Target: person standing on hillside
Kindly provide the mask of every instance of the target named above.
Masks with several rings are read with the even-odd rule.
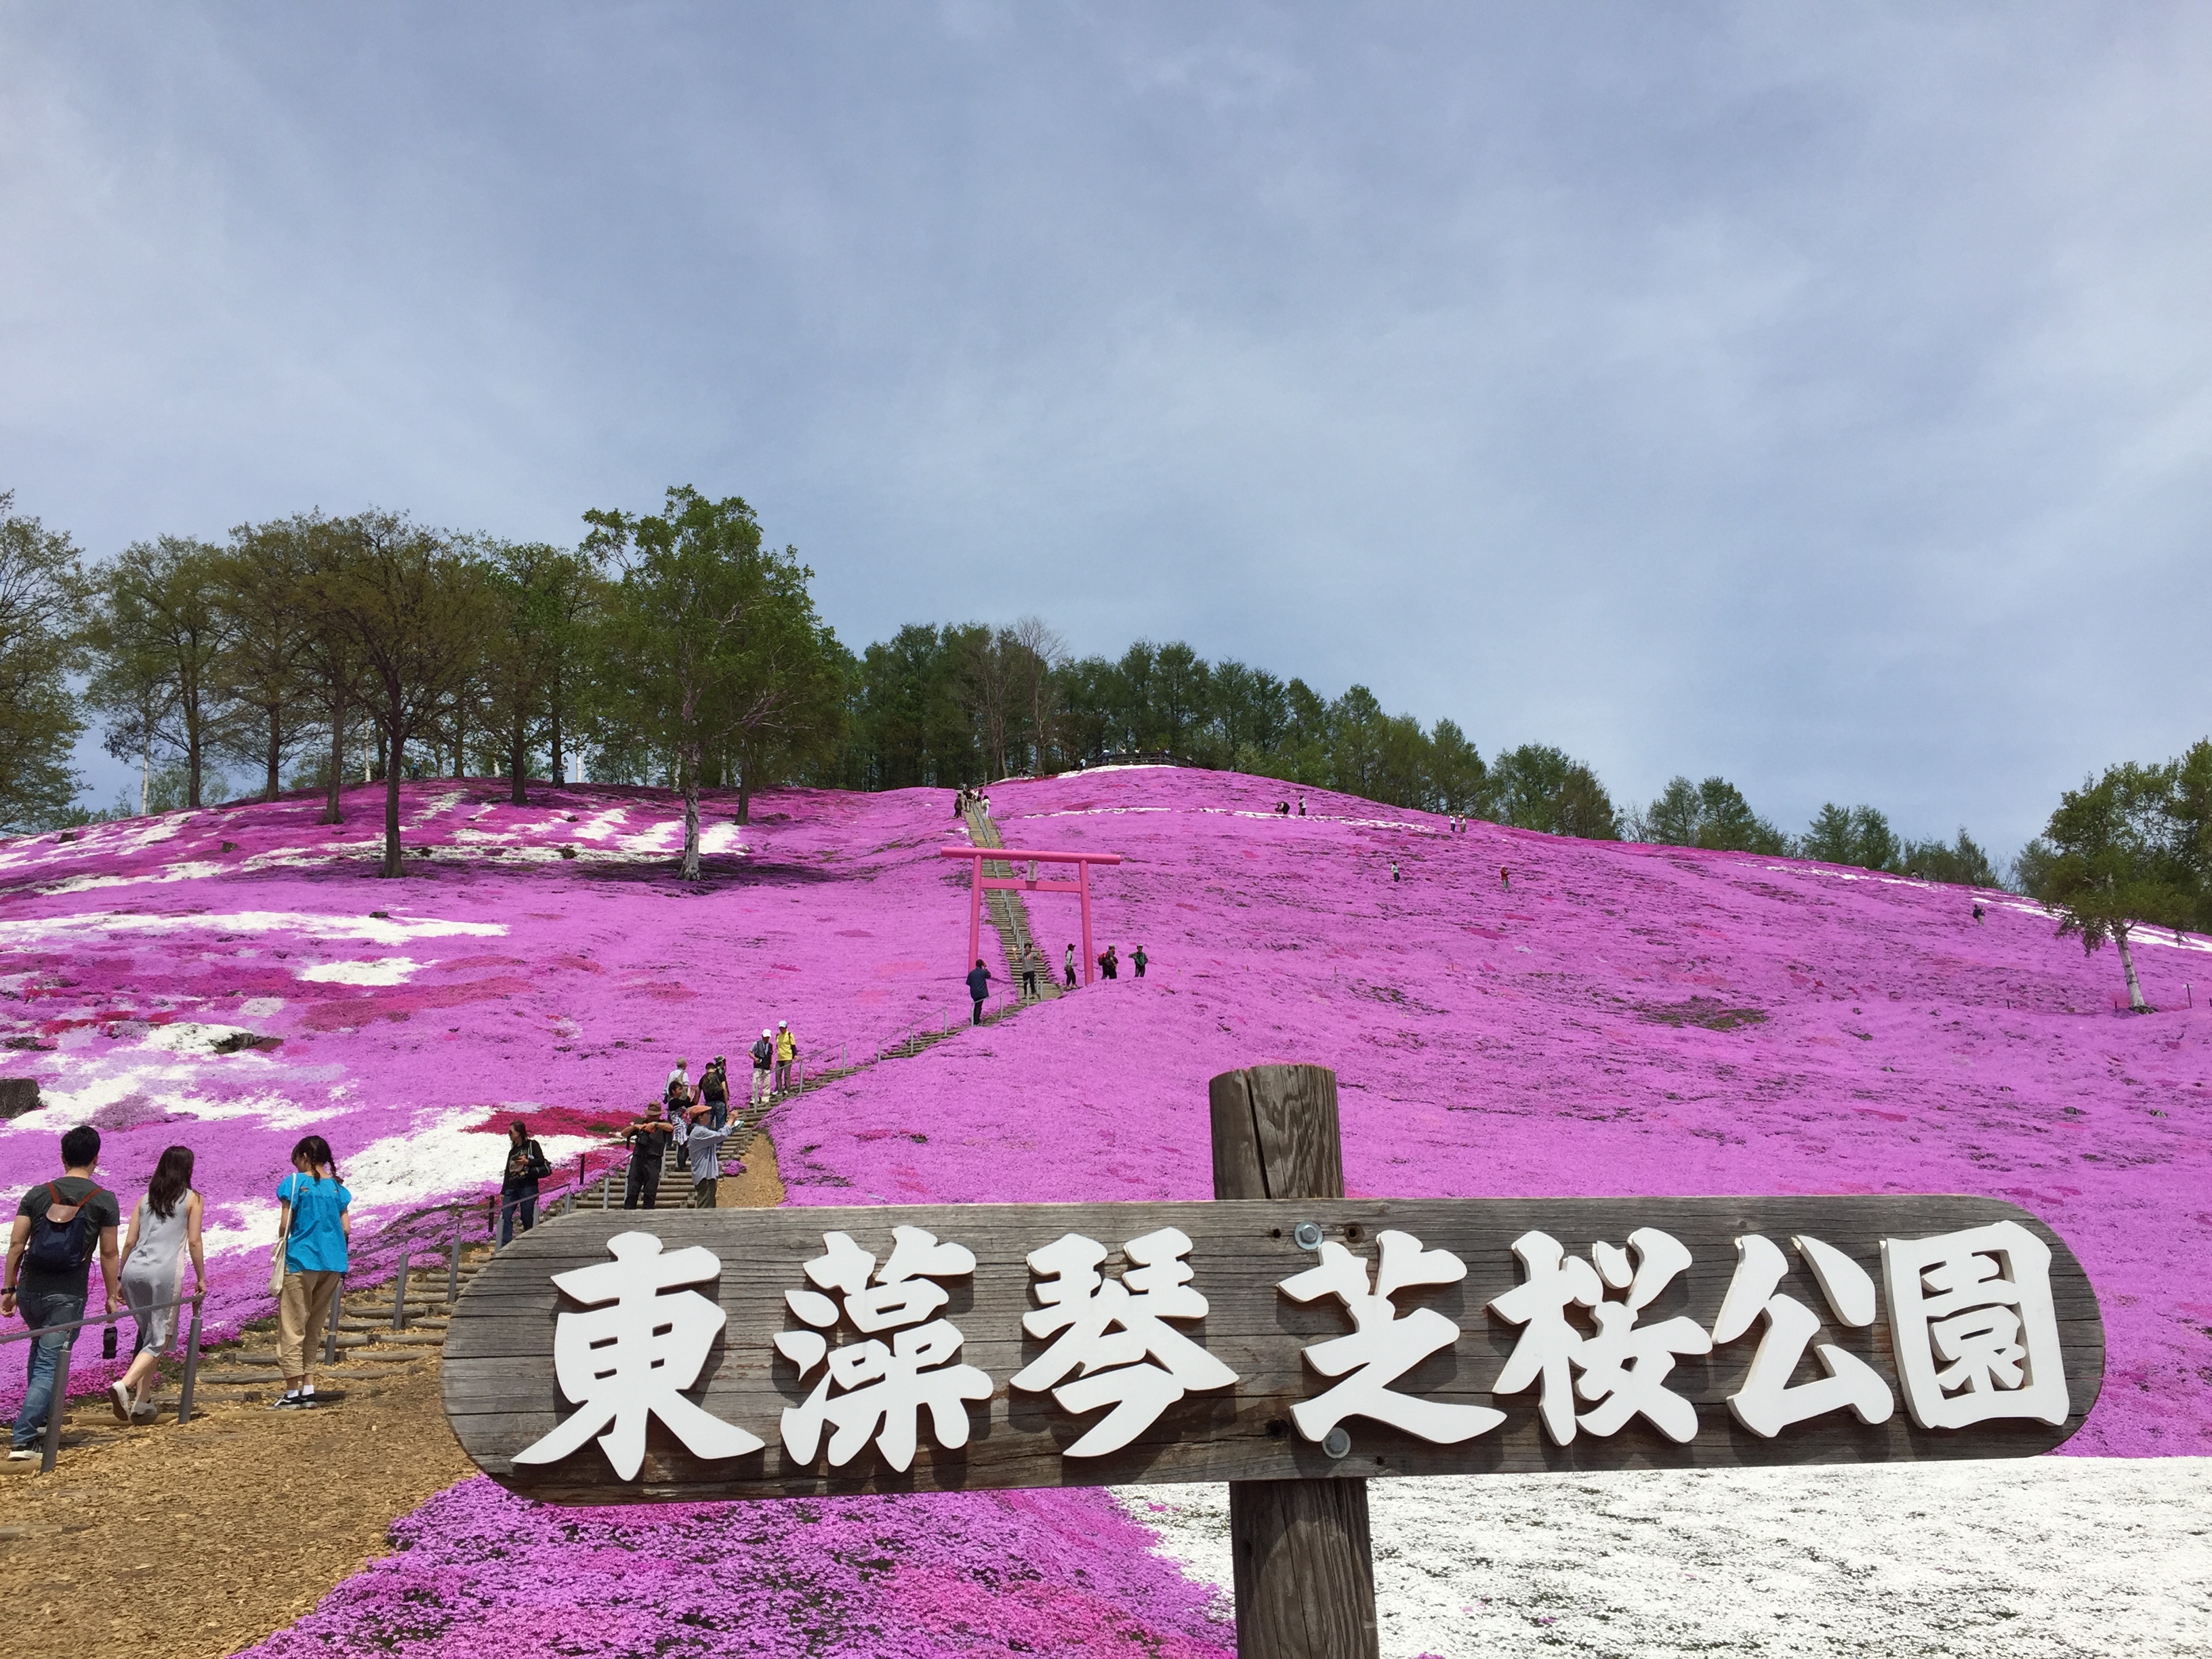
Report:
[[[1139,981],[1145,978],[1149,958],[1143,945],[1139,944],[1133,954],[1132,960],[1135,978]]]
[[[18,1204],[0,1287],[0,1317],[21,1314],[27,1328],[48,1333],[29,1341],[26,1390],[14,1424],[9,1457],[18,1461],[38,1455],[33,1446],[44,1431],[50,1411],[62,1409],[53,1400],[55,1377],[64,1352],[73,1347],[78,1332],[49,1328],[71,1325],[84,1316],[91,1259],[97,1251],[106,1291],[106,1312],[115,1313],[122,1297],[116,1236],[121,1221],[118,1200],[93,1180],[101,1144],[98,1131],[88,1125],[73,1127],[61,1137],[62,1176],[29,1189]]]
[[[1297,816],[1302,818],[1307,816],[1307,811],[1304,799],[1302,794],[1297,799]]]
[[[984,1007],[993,977],[981,958],[978,958],[965,980],[974,1006],[972,1024],[979,1026],[982,1023]]]
[[[1033,945],[1025,943],[1023,948],[1019,966],[1024,1000],[1033,1001],[1038,999],[1038,979],[1039,963]]]
[[[1500,872],[1501,887],[1503,890],[1510,893],[1510,871],[1504,866],[1501,866]]]
[[[753,1068],[751,1091],[748,1103],[757,1109],[769,1104],[775,1054],[774,1033],[768,1028],[763,1028],[758,1039],[750,1046],[750,1055]]]
[[[511,1242],[519,1220],[520,1231],[533,1230],[541,1181],[551,1174],[551,1168],[539,1143],[529,1136],[526,1122],[519,1118],[511,1123],[501,1187],[499,1242],[502,1247]]]
[[[700,1080],[700,1091],[707,1113],[707,1121],[713,1128],[719,1130],[726,1129],[728,1121],[728,1087],[726,1057],[716,1055]]]
[[[731,1131],[726,1127],[715,1127],[709,1120],[702,1119],[691,1127],[691,1170],[694,1207],[708,1209],[717,1208],[719,1180],[722,1172],[720,1152]],[[743,1173],[743,1164],[732,1164],[732,1173]]]
[[[1394,859],[1389,861],[1389,867],[1392,879],[1394,883],[1399,882],[1402,879],[1401,870],[1397,861]]]
[[[664,1103],[658,1100],[649,1103],[642,1116],[630,1123],[623,1137],[632,1150],[623,1208],[656,1208],[665,1152],[673,1127],[665,1116]]]
[[[157,1359],[173,1346],[179,1310],[172,1304],[180,1294],[181,1261],[188,1255],[194,1273],[196,1295],[205,1289],[201,1195],[190,1188],[195,1156],[189,1147],[173,1145],[162,1153],[145,1196],[135,1212],[122,1250],[121,1288],[137,1326],[138,1348],[123,1377],[112,1385],[111,1395],[117,1418],[126,1423],[151,1402]]]
[[[688,1139],[689,1109],[696,1102],[696,1092],[688,1074],[688,1058],[679,1056],[675,1067],[670,1073],[664,1089],[664,1103],[672,1128],[672,1141],[677,1150],[677,1165],[679,1170],[687,1167],[686,1143]]]
[[[1071,942],[1066,948],[1064,965],[1065,988],[1069,990],[1076,988],[1078,984],[1077,971],[1077,960],[1075,945]]]
[[[775,1091],[779,1096],[796,1085],[798,1052],[794,1036],[787,1021],[779,1021],[775,1041]]]
[[[279,1300],[278,1358],[287,1387],[271,1408],[301,1408],[315,1404],[312,1361],[349,1263],[350,1193],[340,1182],[332,1151],[324,1137],[309,1134],[295,1145],[292,1159],[294,1170],[279,1185],[281,1249],[283,1275]]]

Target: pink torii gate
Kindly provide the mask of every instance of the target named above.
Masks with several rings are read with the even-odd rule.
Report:
[[[939,849],[939,857],[972,860],[969,942],[963,971],[981,956],[981,927],[984,891],[988,889],[1036,892],[1072,892],[1079,895],[1084,979],[1085,985],[1092,982],[1095,954],[1088,871],[1093,864],[1113,866],[1123,861],[1121,855],[1109,853],[1042,851],[1007,848],[947,847]],[[981,866],[987,859],[1030,866],[1029,876],[1007,878],[986,876]],[[1075,880],[1038,878],[1037,868],[1042,864],[1073,864],[1078,867]]]

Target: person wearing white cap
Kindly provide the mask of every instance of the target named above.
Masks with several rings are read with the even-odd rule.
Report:
[[[779,1021],[775,1039],[775,1090],[779,1094],[789,1088],[795,1079],[797,1053],[795,1040],[787,1021]]]
[[[757,1108],[766,1106],[769,1098],[769,1087],[775,1054],[774,1033],[768,1028],[763,1028],[759,1039],[750,1047],[750,1054],[753,1067],[750,1103]]]

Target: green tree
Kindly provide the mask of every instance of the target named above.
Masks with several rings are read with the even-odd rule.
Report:
[[[2174,787],[2170,814],[2174,822],[2175,844],[2185,877],[2193,893],[2193,925],[2199,932],[2212,932],[2212,740],[2198,739],[2174,764]]]
[[[1500,756],[1492,770],[1492,788],[1499,821],[1516,827],[1583,838],[1611,840],[1620,838],[1620,819],[1614,806],[1593,770],[1555,747],[1525,744]]]
[[[2002,884],[1988,855],[1961,825],[1955,845],[1938,841],[1923,842],[1905,841],[1899,859],[1906,873],[1929,881],[1994,889]]]
[[[1437,720],[1431,734],[1431,769],[1436,796],[1435,809],[1456,816],[1473,815],[1484,808],[1488,796],[1488,773],[1479,750],[1455,723],[1446,718]]]
[[[356,655],[383,753],[386,799],[383,876],[393,878],[405,874],[400,842],[400,797],[407,744],[433,726],[458,688],[477,672],[490,614],[485,572],[445,534],[413,523],[404,515],[373,510],[340,522],[336,535],[319,539],[301,591],[326,633]],[[334,775],[343,751],[333,749]]]
[[[1753,811],[1741,792],[1723,777],[1711,776],[1694,787],[1686,776],[1676,775],[1643,813],[1630,815],[1634,837],[1654,843],[1782,855],[1791,850],[1789,838]]]
[[[1368,687],[1354,684],[1331,704],[1327,715],[1330,787],[1368,799],[1375,799],[1383,763],[1388,716]]]
[[[562,717],[573,700],[583,624],[595,602],[596,561],[584,554],[544,544],[491,542],[484,547],[489,623],[484,640],[481,686],[483,717],[497,739],[513,804],[525,805],[531,757],[543,743],[556,782],[563,771]]]
[[[218,565],[223,550],[191,538],[164,537],[153,543],[136,543],[98,574],[101,593],[88,633],[95,663],[88,690],[88,702],[111,714],[131,750],[174,754],[185,767],[187,807],[204,805],[204,781],[220,718],[226,712],[216,665],[229,640],[228,619],[221,601]]]
[[[1211,672],[1209,665],[1187,642],[1172,641],[1158,648],[1152,663],[1147,726],[1163,749],[1180,757],[1188,757],[1206,717],[1210,701]]]
[[[794,550],[765,550],[757,518],[742,498],[711,501],[687,485],[671,488],[660,514],[633,515],[614,511],[587,512],[589,550],[613,557],[623,569],[602,637],[611,684],[618,683],[647,740],[672,759],[686,807],[683,878],[699,880],[698,799],[705,763],[734,750],[757,766],[836,722],[842,691],[823,671],[834,639],[815,615],[807,586],[812,573],[799,562]],[[746,769],[739,778],[739,821],[745,821],[757,774]]]
[[[292,526],[281,522],[265,526],[240,526],[213,561],[215,601],[222,623],[223,641],[212,666],[211,678],[231,716],[218,727],[217,740],[225,755],[263,768],[264,801],[276,799],[285,757],[297,746],[313,717],[312,640],[300,586],[305,567],[301,543]]]
[[[2132,1011],[2148,1012],[2130,949],[2130,933],[2140,925],[2181,927],[2196,914],[2198,900],[2190,878],[2189,852],[2180,830],[2180,766],[2124,763],[2063,794],[2040,840],[2033,895],[2058,921],[2059,936],[2077,935],[2089,953],[2111,941],[2121,963]]]
[[[13,513],[14,493],[0,491],[0,825],[22,830],[65,814],[77,782],[68,763],[73,745],[84,726],[68,680],[85,659],[80,635],[85,616],[87,588],[78,554],[66,533],[46,531],[39,520]]]
[[[1830,802],[1824,805],[1798,845],[1799,856],[1813,860],[1894,873],[1901,872],[1899,844],[1884,814],[1869,805],[1847,808]]]

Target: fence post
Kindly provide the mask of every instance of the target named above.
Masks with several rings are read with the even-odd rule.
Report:
[[[187,1337],[186,1350],[177,1422],[179,1426],[188,1424],[191,1417],[203,1334],[203,1306],[205,1291],[196,1293],[191,1303],[191,1316]]]
[[[447,1293],[446,1299],[449,1308],[458,1300],[459,1274],[465,1212],[458,1206],[455,1211],[455,1224],[449,1258]]]
[[[410,1263],[407,1248],[404,1244],[400,1251],[393,1284],[393,1309],[392,1328],[395,1333],[405,1329],[405,1300]]]
[[[69,1340],[61,1348],[56,1364],[47,1420],[45,1430],[40,1468],[41,1473],[51,1473],[57,1465],[63,1419],[66,1405],[66,1392],[71,1352],[77,1332],[73,1330],[67,1334]],[[34,1343],[41,1339],[33,1338]]]
[[[1231,1528],[1238,1659],[1376,1659],[1378,1653],[1366,1481],[1356,1478],[1230,1482]],[[1216,1199],[1342,1198],[1343,1174],[1334,1073],[1315,1066],[1266,1066],[1218,1075],[1209,1085]]]
[[[342,1272],[340,1284],[332,1299],[330,1313],[326,1320],[324,1346],[324,1364],[333,1365],[337,1363],[338,1326],[343,1310],[344,1275]]]

